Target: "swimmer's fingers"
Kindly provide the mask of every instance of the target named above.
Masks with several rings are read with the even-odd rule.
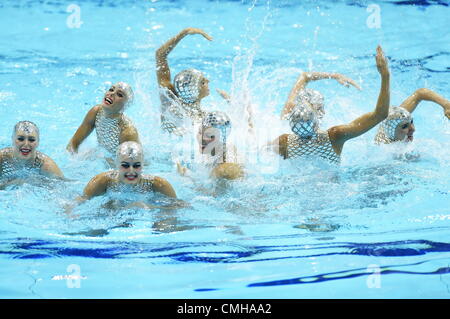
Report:
[[[350,85],[354,87],[359,90],[361,90],[361,88],[355,81],[350,78],[344,76],[340,76],[338,79],[338,82],[346,87],[350,87]]]
[[[181,176],[185,176],[187,171],[187,168],[182,166],[178,161],[177,163],[177,171]]]
[[[380,45],[377,47],[376,62],[377,68],[380,74],[385,75],[389,74],[388,62]]]
[[[72,143],[70,143],[66,146],[66,150],[72,155],[76,153],[76,151],[73,146]]]
[[[450,119],[450,108],[449,108],[445,110],[445,113],[444,113],[447,118]]]
[[[228,102],[230,101],[230,97],[228,93],[223,90],[219,89],[216,89],[217,93],[224,99]]]
[[[208,40],[211,41],[214,39],[210,36],[204,31],[200,29],[196,28],[186,28],[187,34],[199,34],[201,35]]]

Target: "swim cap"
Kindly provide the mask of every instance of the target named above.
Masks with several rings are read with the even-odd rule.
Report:
[[[319,91],[307,88],[306,88],[302,90],[301,90],[297,96],[296,99],[297,104],[303,105],[304,103],[310,104],[311,108],[317,113],[317,118],[320,119],[324,116],[325,111],[324,110],[324,97]]]
[[[199,88],[200,84],[200,81],[203,76],[202,72],[195,69],[189,69],[182,71],[175,76],[174,80],[174,84],[175,90],[179,98],[185,103],[190,104],[196,102],[198,98],[200,92]]]
[[[212,127],[216,128],[220,130],[223,138],[225,139],[228,135],[230,131],[231,127],[231,121],[227,114],[223,112],[217,111],[213,111],[215,112],[210,112],[205,115],[202,121],[202,125],[203,129],[210,127]]]
[[[12,137],[14,141],[15,137],[15,136],[17,132],[17,131],[21,130],[28,134],[33,133],[35,133],[36,134],[38,139],[39,139],[39,130],[36,124],[30,121],[19,121],[14,127]]]
[[[412,116],[410,112],[403,108],[394,106],[390,108],[389,114],[387,118],[383,121],[381,123],[378,129],[377,133],[374,140],[378,143],[382,142],[389,143],[395,141],[395,132],[398,125],[403,122],[412,122]]]
[[[137,160],[135,159],[139,158],[143,159],[143,150],[141,144],[138,143],[133,141],[128,141],[119,145],[118,150],[117,148],[116,159],[117,163],[120,162],[120,157],[122,156],[131,158],[133,160]]]
[[[318,130],[319,125],[318,124],[317,114],[312,108],[305,104],[296,105],[291,112],[288,119],[292,131],[301,138],[305,139],[309,139],[317,136]]]
[[[121,89],[126,93],[127,97],[127,101],[126,106],[131,105],[134,99],[134,94],[132,89],[130,85],[124,82],[118,82],[114,85],[117,87]]]

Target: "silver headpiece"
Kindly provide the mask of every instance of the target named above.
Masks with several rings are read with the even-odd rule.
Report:
[[[389,115],[379,126],[375,139],[377,143],[383,142],[388,143],[395,141],[395,135],[396,129],[399,124],[404,122],[408,122],[408,123],[412,121],[412,116],[410,112],[403,108],[394,106],[390,108]]]
[[[302,139],[308,139],[316,137],[318,133],[319,124],[318,123],[317,114],[312,108],[305,104],[296,105],[290,114],[288,119],[292,131]]]
[[[310,104],[311,108],[317,113],[317,117],[319,120],[323,118],[325,112],[324,109],[324,97],[319,91],[307,88],[306,88],[302,90],[301,90],[297,96],[296,99],[297,104],[301,105],[306,104],[304,103]]]
[[[210,127],[213,127],[219,129],[224,140],[225,140],[229,133],[231,128],[231,121],[227,114],[223,112],[217,111],[212,112],[206,113],[202,121],[202,125],[203,129]]]
[[[30,121],[21,121],[15,124],[13,132],[12,137],[14,139],[17,132],[18,131],[20,130],[28,134],[35,133],[39,139],[39,130],[36,124]]]
[[[121,89],[126,93],[127,97],[127,101],[126,106],[131,105],[134,99],[134,93],[130,85],[124,82],[118,82],[114,85],[117,87]]]
[[[174,84],[175,90],[179,98],[185,103],[190,104],[196,102],[198,98],[200,91],[199,92],[200,86],[200,81],[203,76],[202,72],[195,69],[189,69],[182,71],[175,76],[174,80]]]
[[[117,148],[116,161],[118,162],[120,161],[120,157],[128,157],[132,159],[133,160],[135,160],[139,158],[143,159],[143,150],[142,145],[138,143],[133,141],[128,141],[119,145],[118,150]]]

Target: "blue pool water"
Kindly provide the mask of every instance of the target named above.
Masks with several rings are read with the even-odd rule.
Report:
[[[41,132],[40,150],[54,158],[70,182],[31,183],[0,191],[0,298],[450,298],[450,125],[439,106],[424,101],[414,113],[416,132],[412,148],[421,154],[418,161],[393,160],[392,150],[373,146],[374,130],[345,144],[340,168],[306,162],[286,163],[272,157],[255,157],[256,148],[288,131],[286,123],[279,123],[278,115],[294,81],[302,70],[340,72],[356,80],[364,90],[347,89],[330,80],[311,84],[325,95],[324,127],[347,122],[375,107],[380,81],[374,62],[375,47],[380,43],[390,60],[392,105],[398,105],[417,88],[428,87],[450,99],[449,1],[206,1],[133,1],[129,0],[19,1],[8,0],[0,2],[0,147],[10,146],[12,126],[21,119],[37,122]],[[170,139],[159,130],[159,101],[156,82],[154,52],[163,42],[187,26],[202,28],[214,38],[211,43],[196,35],[184,39],[172,53],[169,61],[174,74],[190,66],[204,71],[210,80],[211,95],[204,100],[206,110],[224,109],[232,116],[234,140],[246,160],[247,178],[213,194],[199,190],[213,186],[199,175],[195,182],[177,175],[171,156],[179,141]],[[91,177],[106,169],[100,156],[95,156],[95,133],[88,138],[73,158],[64,149],[86,112],[101,99],[110,82],[127,81],[135,89],[135,104],[126,112],[139,129],[148,163],[146,172],[167,178],[190,207],[171,212],[129,210],[114,212],[102,208],[107,198],[97,198],[77,209],[79,219],[67,219],[62,208],[80,194]],[[255,109],[256,141],[245,136],[241,113],[249,100]],[[233,93],[234,102],[228,107],[214,90],[220,88]]]

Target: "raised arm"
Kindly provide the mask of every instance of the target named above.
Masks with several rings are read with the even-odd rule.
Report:
[[[361,90],[360,86],[356,82],[349,78],[341,74],[337,73],[315,72],[302,72],[291,90],[286,103],[281,113],[281,118],[290,113],[292,109],[295,105],[296,99],[300,92],[307,87],[308,82],[315,81],[325,79],[334,79],[346,87],[353,86],[359,90]]]
[[[376,107],[374,111],[365,114],[359,117],[350,123],[345,125],[334,126],[328,130],[329,135],[334,147],[338,154],[340,154],[344,143],[348,140],[361,135],[377,125],[387,117],[389,112],[390,96],[390,74],[388,66],[388,62],[380,46],[378,46],[377,49],[376,60],[377,68],[381,76],[381,87]]]
[[[171,89],[173,85],[171,82],[171,77],[169,65],[167,59],[168,55],[175,47],[186,35],[195,34],[199,34],[206,38],[206,39],[210,41],[213,39],[201,29],[193,28],[186,28],[174,37],[170,39],[165,43],[157,50],[155,55],[156,61],[157,78],[159,86],[165,87]]]
[[[82,123],[73,136],[69,142],[66,148],[70,153],[77,153],[80,145],[91,133],[95,126],[95,121],[97,113],[101,106],[97,105],[92,108],[87,114],[84,119]]]
[[[403,102],[400,106],[401,107],[407,110],[411,113],[413,112],[421,101],[430,101],[440,105],[443,108],[445,116],[450,120],[450,101],[446,99],[437,93],[431,90],[424,88],[422,88],[417,90]]]

